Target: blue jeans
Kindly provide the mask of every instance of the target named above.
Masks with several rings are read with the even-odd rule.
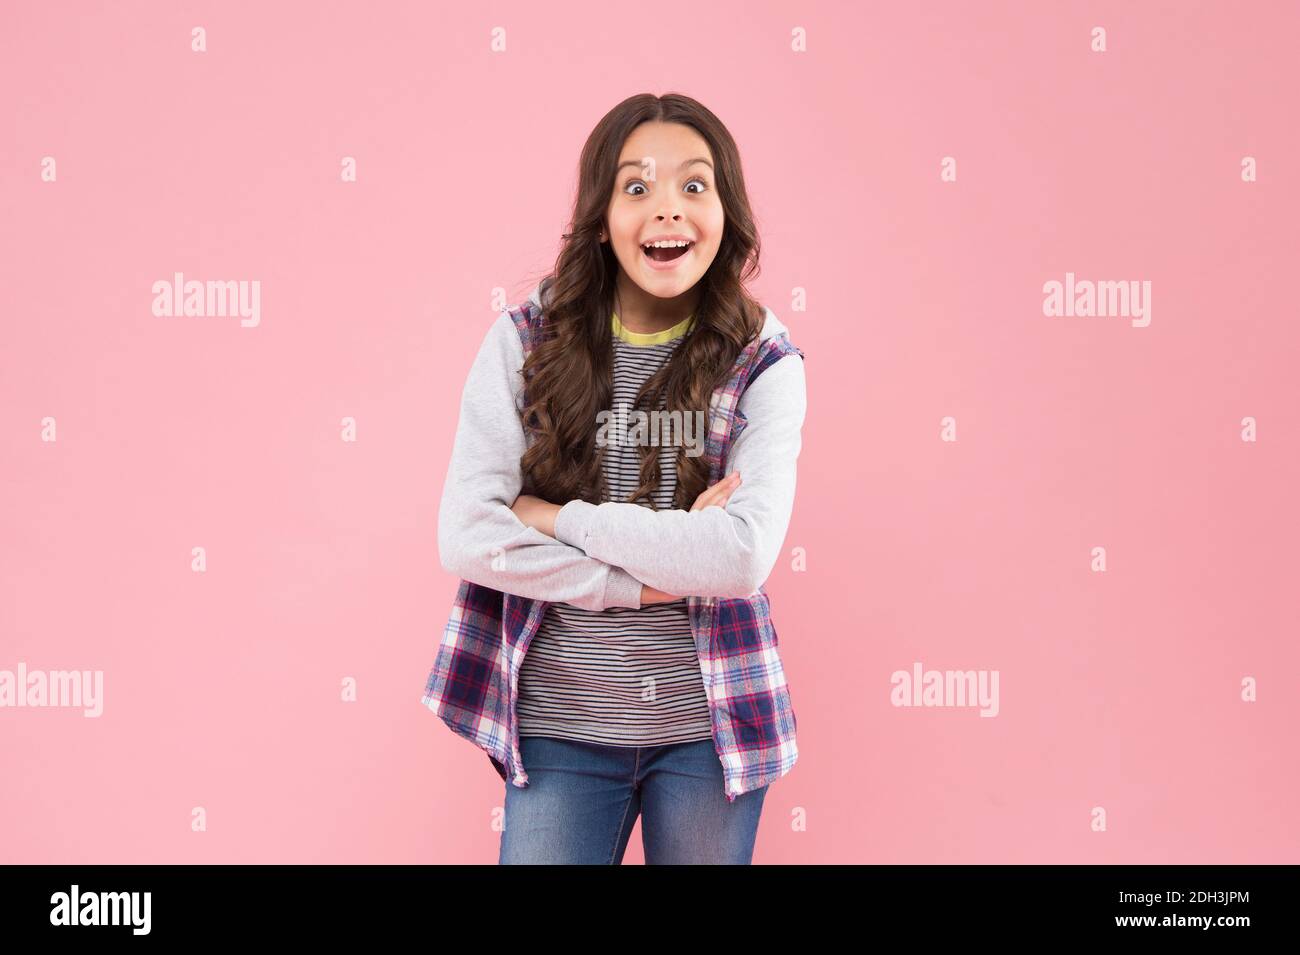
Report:
[[[529,786],[520,788],[507,781],[499,864],[620,864],[634,824],[642,815],[642,839],[646,864],[750,864],[760,814],[768,786],[739,795],[732,803],[724,795],[722,768],[712,739],[659,746],[612,746],[541,736],[527,736],[520,739],[520,754],[529,778]]]

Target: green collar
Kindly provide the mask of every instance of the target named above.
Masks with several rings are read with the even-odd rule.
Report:
[[[630,343],[638,345],[654,345],[670,341],[682,335],[688,330],[693,317],[693,313],[681,322],[667,329],[653,333],[639,333],[628,330],[622,324],[616,313],[612,313],[612,331],[615,336]]]

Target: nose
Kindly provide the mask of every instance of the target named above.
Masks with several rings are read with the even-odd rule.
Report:
[[[669,217],[674,221],[679,221],[683,218],[681,210],[681,197],[671,191],[664,191],[659,212],[656,217],[660,222]]]

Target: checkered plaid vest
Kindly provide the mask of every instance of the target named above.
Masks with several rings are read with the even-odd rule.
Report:
[[[710,713],[714,745],[723,770],[725,796],[729,800],[772,782],[789,771],[797,760],[796,719],[781,662],[766,589],[762,587],[745,598],[687,597],[688,612]],[[523,789],[529,782],[521,757],[516,712],[520,668],[530,642],[541,623],[549,602],[519,597],[461,579],[422,700],[453,731],[483,749],[502,778]],[[730,376],[712,395],[710,424],[704,450],[711,486],[725,474],[729,448],[747,425],[738,403],[746,387],[777,360],[792,353],[803,355],[784,332],[766,340],[753,340],[737,357]],[[542,338],[542,309],[532,300],[508,310],[522,339],[525,357]]]

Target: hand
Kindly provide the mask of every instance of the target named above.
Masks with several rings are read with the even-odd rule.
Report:
[[[524,494],[519,496],[511,507],[512,512],[523,524],[551,537],[555,536],[555,517],[561,509],[561,505],[552,504],[536,496]]]
[[[741,482],[739,472],[734,472],[707,489],[699,495],[690,509],[693,512],[715,505],[725,507],[731,495]],[[680,596],[667,593],[642,584],[641,605],[679,600]]]
[[[736,471],[716,483],[701,493],[690,509],[693,512],[714,505],[725,507],[731,495],[740,486],[741,480],[738,470]]]

